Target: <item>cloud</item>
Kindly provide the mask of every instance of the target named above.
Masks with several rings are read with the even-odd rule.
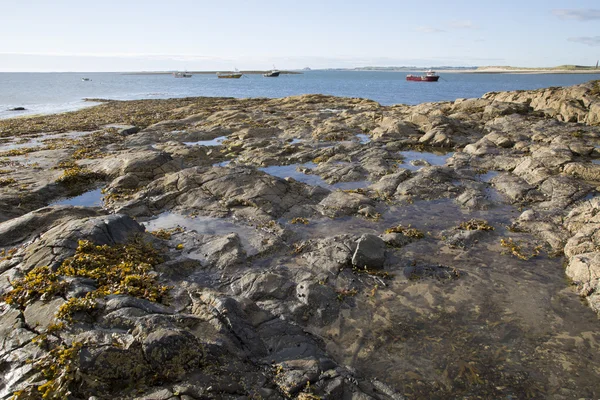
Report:
[[[600,20],[600,9],[554,9],[552,12],[554,15],[563,20],[589,21],[594,20]]]
[[[475,29],[480,29],[477,25],[473,24],[471,20],[455,20],[449,22],[445,24],[447,29],[443,29],[429,26],[420,26],[415,29],[418,31],[424,33],[441,33],[446,32],[449,30]]]
[[[232,59],[223,57],[196,55],[194,54],[169,54],[147,53],[109,53],[105,52],[89,53],[83,52],[79,53],[71,52],[24,52],[20,53],[12,52],[0,52],[0,55],[7,56],[40,56],[63,57],[78,57],[101,58],[122,58],[126,59],[131,58],[141,59],[162,60],[191,61],[232,61]]]
[[[443,29],[442,29],[426,26],[421,26],[417,28],[417,31],[425,33],[436,33],[447,32]]]
[[[472,21],[468,20],[456,20],[450,22],[449,27],[453,29],[478,29],[478,26],[472,23]]]
[[[600,46],[600,36],[597,36],[593,37],[575,37],[569,38],[566,40],[573,42],[584,44],[590,46],[596,47]]]

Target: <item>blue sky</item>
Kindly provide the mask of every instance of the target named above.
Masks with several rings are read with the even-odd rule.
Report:
[[[592,65],[600,58],[600,0],[594,0],[504,0],[407,1],[391,0],[352,1],[330,0],[282,1],[200,0],[159,1],[151,0],[90,1],[82,0],[0,0],[0,71],[116,71],[169,70],[269,69],[273,65],[280,69],[410,65],[427,67],[443,65],[462,66],[484,65],[551,66],[566,64]]]

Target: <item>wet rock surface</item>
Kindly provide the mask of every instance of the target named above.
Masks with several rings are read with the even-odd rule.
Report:
[[[480,99],[384,107],[370,100],[308,95],[277,99],[235,99],[209,98],[112,102],[73,113],[1,121],[0,226],[0,398],[39,398],[237,399],[242,398],[299,399],[546,398],[554,399],[595,398],[600,395],[598,314],[600,310],[600,151],[600,87],[597,81],[574,87],[487,94]],[[50,206],[63,199],[93,192],[93,204]]]

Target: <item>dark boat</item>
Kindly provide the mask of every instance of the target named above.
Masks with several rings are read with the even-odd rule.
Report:
[[[436,75],[434,71],[430,70],[428,71],[427,71],[425,75],[414,75],[410,74],[406,76],[406,80],[409,81],[430,82],[437,82],[439,79],[439,75]]]
[[[278,77],[280,75],[280,71],[276,69],[271,70],[263,74],[264,77]]]

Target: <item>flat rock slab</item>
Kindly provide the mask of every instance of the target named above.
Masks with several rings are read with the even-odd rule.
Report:
[[[65,304],[65,300],[61,298],[56,298],[48,302],[38,301],[28,306],[24,312],[25,321],[30,328],[42,331],[47,329],[52,324],[56,322],[54,317],[61,305]]]

